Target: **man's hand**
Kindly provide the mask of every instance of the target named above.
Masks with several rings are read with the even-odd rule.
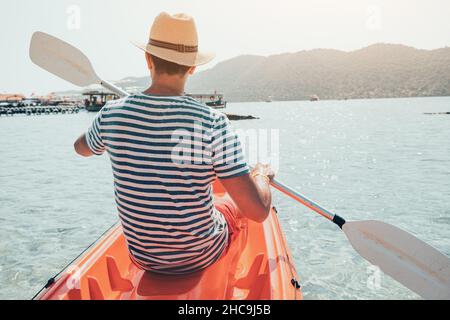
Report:
[[[258,164],[252,171],[251,174],[248,174],[234,178],[224,179],[220,180],[240,210],[242,215],[254,221],[262,223],[268,216],[270,212],[272,204],[272,200],[270,186],[271,179],[274,179],[274,171],[267,165]]]
[[[259,176],[266,177],[269,179],[269,183],[273,181],[275,177],[275,173],[273,169],[268,164],[264,164],[258,163],[253,169],[251,173],[251,176],[255,178],[255,177]]]
[[[92,152],[87,144],[86,140],[86,136],[87,135],[83,134],[75,141],[74,146],[76,153],[84,157],[89,157],[94,155],[94,153]]]

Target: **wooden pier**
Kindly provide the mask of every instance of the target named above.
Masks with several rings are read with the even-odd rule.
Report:
[[[77,105],[72,106],[45,106],[23,107],[10,107],[6,108],[4,107],[0,108],[0,116],[4,116],[25,115],[30,116],[35,115],[39,115],[62,114],[70,114],[77,113],[84,108]]]

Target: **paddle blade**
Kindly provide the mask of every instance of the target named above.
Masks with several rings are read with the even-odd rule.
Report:
[[[382,271],[421,296],[426,299],[450,299],[450,262],[449,258],[427,244],[408,233],[396,227],[382,222],[374,221],[361,221],[359,222],[348,222],[344,225],[343,230],[354,248],[359,254],[374,265],[379,267]]]
[[[35,32],[32,37],[30,47],[30,59],[37,65],[51,73],[75,85],[83,87],[95,84],[99,84],[101,81],[95,72],[89,60],[80,50],[69,44],[57,38],[42,32]]]

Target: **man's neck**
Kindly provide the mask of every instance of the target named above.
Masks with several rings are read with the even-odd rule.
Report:
[[[152,85],[144,92],[145,94],[165,96],[180,96],[184,95],[185,85],[185,80],[180,78],[176,78],[168,76],[167,77],[161,76],[163,77],[156,78],[152,80]]]

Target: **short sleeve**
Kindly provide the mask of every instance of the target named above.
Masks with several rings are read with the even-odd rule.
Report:
[[[224,114],[220,114],[214,123],[212,137],[212,161],[215,172],[218,178],[222,179],[238,177],[249,173],[250,171],[249,167],[246,161],[242,150],[242,146],[238,136],[233,129],[229,120]]]
[[[105,151],[105,146],[102,140],[101,133],[101,112],[99,112],[93,121],[93,122],[88,130],[86,134],[86,140],[87,144],[92,152],[96,155],[102,155]]]

